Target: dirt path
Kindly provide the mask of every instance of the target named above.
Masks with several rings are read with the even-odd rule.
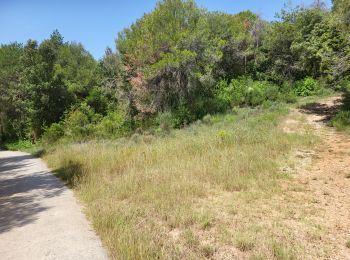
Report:
[[[25,153],[0,151],[0,258],[13,260],[26,259],[108,259],[100,242],[94,233],[76,201],[71,190],[67,189],[62,182],[50,173],[44,163],[39,159],[34,158]]]
[[[315,151],[305,151],[298,154],[300,164],[296,171],[294,176],[296,181],[304,185],[306,193],[311,193],[315,207],[319,210],[314,221],[323,231],[316,243],[310,243],[309,246],[313,246],[312,251],[324,251],[324,254],[320,253],[319,257],[329,259],[350,259],[350,249],[346,245],[350,238],[350,136],[338,132],[326,124],[334,114],[341,103],[340,97],[333,97],[327,98],[317,103],[313,103],[303,106],[301,109],[292,111],[290,118],[286,122],[286,131],[292,132],[297,131],[298,125],[295,118],[302,117],[302,124],[311,126],[314,132],[321,140],[321,145],[318,146]]]

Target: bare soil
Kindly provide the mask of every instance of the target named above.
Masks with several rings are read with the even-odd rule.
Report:
[[[299,183],[303,188],[300,192],[311,195],[312,202],[316,213],[312,217],[313,224],[318,226],[322,231],[319,236],[315,241],[305,241],[310,254],[309,255],[310,259],[314,258],[329,259],[350,259],[350,250],[346,245],[350,239],[350,136],[344,133],[340,133],[327,125],[328,121],[332,118],[341,104],[341,97],[331,97],[316,103],[311,103],[293,111],[284,123],[284,129],[289,132],[293,132],[298,131],[304,127],[310,127],[313,132],[320,138],[321,144],[317,146],[315,150],[311,151],[296,151],[295,155],[298,159],[295,166],[293,176],[295,182]],[[306,201],[299,206],[307,208],[309,201]]]

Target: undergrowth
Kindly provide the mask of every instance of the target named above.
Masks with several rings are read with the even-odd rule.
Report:
[[[343,104],[341,108],[341,109],[330,122],[331,126],[334,126],[337,130],[344,131],[350,133],[350,91],[348,90],[344,92],[343,99]]]

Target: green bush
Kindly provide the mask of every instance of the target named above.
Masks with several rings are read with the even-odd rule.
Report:
[[[157,124],[160,128],[160,130],[164,131],[168,131],[171,129],[176,127],[179,123],[178,119],[174,117],[174,116],[172,113],[168,112],[162,112],[164,113],[159,113],[156,119]]]
[[[128,128],[127,124],[126,117],[121,111],[116,111],[112,112],[109,112],[101,121],[96,127],[97,135],[104,138],[110,137],[117,138],[115,137],[120,137],[124,135],[128,132]]]
[[[101,116],[95,113],[93,109],[85,103],[81,103],[79,107],[69,112],[64,122],[64,131],[66,136],[76,141],[86,138],[94,133],[96,123],[101,120]]]
[[[229,87],[231,95],[231,107],[238,106],[242,105],[247,103],[247,96],[249,92],[249,85],[251,84],[252,80],[245,78],[241,78],[233,80],[230,82]]]
[[[213,119],[211,115],[209,114],[205,115],[202,119],[202,122],[207,125],[211,125],[213,122],[212,121]]]
[[[278,97],[279,91],[278,87],[268,82],[264,81],[254,81],[250,83],[250,86],[248,90],[248,94],[246,99],[248,104],[249,105],[253,106],[257,106],[263,104],[266,100],[272,101],[276,101]]]
[[[321,89],[320,82],[310,77],[307,77],[303,80],[297,81],[295,85],[295,91],[296,95],[301,96],[309,96],[317,94]]]
[[[266,81],[254,81],[249,78],[242,77],[237,79],[232,80],[229,84],[223,80],[219,82],[216,88],[215,96],[218,104],[222,107],[226,108],[245,105],[253,106],[257,106],[262,104],[266,101],[274,101],[278,100],[280,93],[278,86]]]
[[[220,80],[216,86],[216,87],[214,95],[215,95],[216,106],[218,111],[225,111],[226,109],[230,107],[231,101],[234,94],[234,91],[231,86],[229,88],[229,85],[227,81],[225,80]]]
[[[181,101],[179,105],[172,113],[172,114],[174,117],[174,123],[175,123],[174,127],[181,127],[195,121],[197,119],[196,116],[195,111],[190,109],[191,106],[184,101]]]
[[[53,143],[57,141],[62,137],[64,136],[64,130],[61,124],[57,123],[53,123],[50,127],[46,129],[43,135],[42,140],[46,143]]]
[[[8,143],[4,145],[6,149],[14,151],[23,151],[29,149],[31,149],[34,145],[31,141],[27,140],[19,140],[19,141]]]
[[[96,87],[95,87],[91,89],[88,96],[87,96],[85,100],[88,105],[96,111],[94,112],[101,114],[106,115],[108,103],[108,101],[104,94],[103,96],[102,90]]]

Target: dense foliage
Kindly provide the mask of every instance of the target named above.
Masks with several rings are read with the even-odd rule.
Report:
[[[151,13],[145,15],[119,34],[116,40],[117,52],[107,49],[104,57],[97,62],[79,43],[65,42],[58,31],[54,31],[50,38],[40,43],[30,39],[26,44],[14,43],[0,46],[0,141],[5,142],[19,140],[37,141],[41,136],[45,142],[55,142],[63,137],[75,141],[83,140],[94,137],[106,138],[123,136],[140,129],[155,129],[160,126],[179,127],[212,113],[224,112],[237,106],[247,106],[270,105],[277,101],[293,102],[296,95],[304,96],[316,94],[324,88],[345,88],[350,77],[350,2],[345,0],[334,0],[332,9],[328,11],[319,0],[311,7],[286,8],[280,12],[278,19],[272,22],[263,21],[258,15],[248,11],[233,15],[219,12],[210,12],[200,8],[191,0],[164,0],[159,2]]]

